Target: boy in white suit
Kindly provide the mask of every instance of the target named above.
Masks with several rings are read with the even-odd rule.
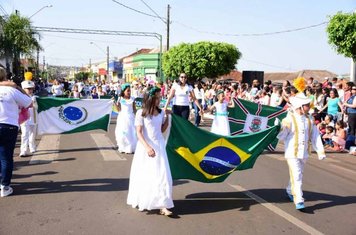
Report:
[[[285,141],[285,155],[289,168],[290,180],[286,190],[287,195],[291,201],[295,203],[297,211],[305,208],[302,187],[302,181],[304,166],[307,160],[311,150],[311,145],[317,153],[319,160],[325,159],[325,152],[319,132],[316,126],[313,122],[313,118],[308,114],[309,112],[311,99],[307,98],[302,92],[293,97],[290,98],[290,102],[292,106],[292,111],[289,112],[286,118],[282,120],[282,129],[278,136],[279,139]]]

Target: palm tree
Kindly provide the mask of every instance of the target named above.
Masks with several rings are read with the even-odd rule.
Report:
[[[32,26],[31,21],[26,17],[22,17],[17,13],[12,13],[8,18],[4,19],[0,19],[0,22],[2,30],[2,35],[0,32],[0,55],[7,57],[7,68],[9,71],[9,65],[8,60],[9,58],[13,60],[13,74],[16,76],[20,75],[20,56],[25,56],[32,57],[32,53],[37,50],[41,49],[39,42],[36,38],[37,34],[39,38],[39,33],[34,30]]]

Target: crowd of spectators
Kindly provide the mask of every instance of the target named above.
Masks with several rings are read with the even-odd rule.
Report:
[[[355,84],[351,82],[347,82],[342,79],[335,78],[325,78],[323,82],[319,82],[311,77],[307,79],[307,86],[304,94],[312,100],[310,113],[314,118],[315,123],[319,129],[326,148],[335,151],[343,151],[355,145],[355,124],[356,120],[355,91]],[[252,84],[239,82],[225,83],[214,80],[209,80],[205,81],[196,81],[191,84],[195,96],[201,104],[204,110],[216,102],[217,96],[217,91],[224,90],[224,96],[227,102],[234,98],[244,99],[249,101],[283,109],[289,109],[289,98],[296,95],[298,91],[291,83],[291,81],[286,80],[279,84],[266,81],[262,84],[257,80],[253,80]],[[76,81],[71,83],[65,80],[55,80],[52,85],[50,91],[53,96],[79,98],[90,98],[95,99],[117,95],[121,92],[121,82],[112,82],[108,83],[98,80],[94,82],[85,82]],[[152,81],[140,80],[131,81],[131,95],[135,98],[142,98],[144,93],[151,86],[158,85],[161,89],[161,97],[166,100],[172,87],[177,81],[168,80],[167,82],[156,83]],[[194,106],[193,101],[191,107],[193,111]]]

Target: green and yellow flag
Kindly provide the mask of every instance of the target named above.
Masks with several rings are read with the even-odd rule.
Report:
[[[271,127],[259,132],[228,137],[217,135],[196,127],[191,123],[180,117],[172,114],[172,118],[168,136],[166,149],[173,179],[189,179],[202,182],[210,183],[223,181],[233,172],[237,170],[243,170],[252,168],[257,158],[263,151],[276,137],[280,129],[280,125]]]

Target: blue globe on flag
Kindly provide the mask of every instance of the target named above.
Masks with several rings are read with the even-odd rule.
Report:
[[[221,146],[217,147],[215,147],[209,150],[205,155],[203,160],[199,164],[202,170],[212,175],[222,175],[236,168],[241,162],[240,156],[235,152],[229,148]]]
[[[83,116],[83,111],[79,108],[73,106],[69,106],[67,107],[63,110],[64,117],[65,116],[68,120],[75,121],[80,120]]]

